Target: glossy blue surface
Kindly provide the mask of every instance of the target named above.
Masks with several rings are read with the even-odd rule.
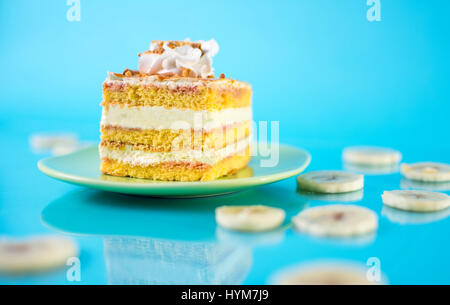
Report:
[[[362,200],[356,203],[373,209],[380,217],[380,227],[376,235],[363,239],[340,241],[325,239],[316,239],[296,233],[286,223],[281,230],[260,235],[236,234],[216,227],[214,220],[214,207],[223,204],[264,204],[284,207],[289,218],[305,207],[329,203],[296,193],[296,183],[294,178],[271,185],[230,195],[199,199],[163,199],[115,194],[85,189],[62,183],[47,177],[38,171],[36,163],[41,156],[31,153],[26,135],[37,127],[25,122],[20,130],[10,120],[7,125],[2,127],[0,141],[8,141],[14,149],[3,150],[1,183],[0,228],[2,234],[17,236],[49,232],[72,236],[81,246],[82,283],[230,283],[265,284],[272,273],[280,268],[301,262],[323,259],[345,259],[365,263],[370,256],[380,258],[382,270],[393,284],[422,283],[449,283],[450,262],[448,261],[450,224],[449,211],[433,214],[417,214],[383,209],[380,196],[383,190],[400,188],[401,176],[397,174],[367,176]],[[328,168],[341,169],[342,165],[340,161],[341,146],[320,147],[302,142],[302,146],[312,152],[313,160],[308,170]],[[65,277],[66,269],[46,274],[24,277],[0,277],[0,283],[48,283],[71,284]],[[402,148],[406,162],[428,159],[448,162],[449,151],[416,148],[412,149]]]
[[[73,131],[84,140],[97,141],[100,114],[101,86],[107,70],[116,71],[136,67],[138,52],[145,50],[152,39],[203,39],[216,38],[222,47],[214,63],[217,72],[250,82],[254,90],[255,120],[280,120],[280,141],[306,149],[312,154],[312,162],[308,169],[341,169],[341,149],[347,145],[366,144],[391,146],[403,152],[405,162],[433,161],[450,163],[449,77],[450,57],[448,2],[382,1],[382,22],[368,22],[366,18],[366,1],[285,1],[275,4],[271,1],[177,1],[163,2],[82,0],[81,22],[67,22],[65,1],[17,1],[0,1],[0,141],[3,145],[0,154],[0,235],[15,236],[46,233],[70,234],[81,246],[82,284],[132,282],[236,283],[265,284],[272,273],[282,267],[323,258],[343,258],[364,264],[370,256],[379,258],[382,270],[392,284],[450,284],[450,218],[444,213],[421,215],[383,209],[380,196],[383,191],[402,187],[400,174],[367,176],[363,197],[359,204],[372,208],[380,217],[380,227],[373,239],[342,242],[312,238],[295,233],[289,228],[261,236],[245,236],[216,229],[213,220],[213,207],[223,202],[241,204],[251,201],[287,207],[289,217],[303,208],[327,203],[298,195],[294,178],[246,193],[181,204],[156,199],[115,195],[92,191],[55,181],[39,172],[35,163],[45,155],[33,154],[27,140],[32,133],[46,131]],[[27,277],[0,277],[0,283],[48,283],[69,284],[63,270]],[[170,12],[170,18],[164,14],[151,12]]]

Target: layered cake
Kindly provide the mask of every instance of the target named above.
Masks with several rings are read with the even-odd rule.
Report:
[[[251,127],[252,116],[251,103],[252,90],[249,84],[239,81],[226,78],[222,73],[219,78],[215,78],[212,66],[212,58],[218,51],[218,44],[213,40],[196,42],[184,41],[152,41],[149,51],[139,54],[139,70],[135,71],[126,69],[123,73],[109,73],[103,85],[100,155],[102,172],[110,175],[170,181],[184,181],[211,180],[233,173],[247,165],[250,159]]]

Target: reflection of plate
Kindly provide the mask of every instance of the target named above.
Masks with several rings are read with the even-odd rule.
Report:
[[[396,164],[385,166],[371,166],[363,165],[348,163],[344,162],[344,169],[350,171],[367,175],[377,175],[390,174],[395,173],[399,171],[399,167],[398,164]]]
[[[247,247],[238,247],[234,245],[210,242],[171,241],[158,239],[127,237],[107,237],[104,241],[104,251],[108,280],[110,284],[229,284],[241,284],[245,278],[252,264],[252,258],[251,249]]]
[[[404,178],[402,178],[401,181],[401,188],[404,189],[416,189],[432,191],[449,191],[450,189],[450,182],[427,182],[415,181]]]
[[[42,212],[41,216],[44,223],[56,229],[66,232],[80,234],[110,236],[114,235],[125,236],[138,236],[162,239],[201,241],[215,240],[216,229],[215,214],[215,208],[222,205],[254,205],[259,204],[272,206],[284,209],[286,213],[286,222],[301,210],[305,204],[304,200],[288,187],[276,185],[271,185],[223,196],[219,196],[199,198],[180,199],[133,196],[87,190],[72,192],[50,203]]]
[[[185,197],[215,195],[233,192],[278,181],[297,175],[307,167],[310,161],[310,156],[308,152],[291,146],[279,145],[279,161],[277,165],[272,167],[261,167],[261,161],[268,158],[255,155],[249,164],[252,172],[245,170],[225,179],[219,179],[214,181],[198,182],[177,182],[157,181],[142,179],[125,178],[117,179],[107,179],[99,171],[100,163],[97,146],[86,148],[70,154],[41,160],[38,164],[40,170],[51,177],[70,183],[107,191],[140,195],[151,195],[165,197],[181,196]]]
[[[450,213],[450,208],[441,211],[424,213],[416,212],[410,212],[402,210],[395,209],[384,205],[381,214],[386,217],[391,221],[395,223],[402,224],[423,224],[435,222],[443,219],[447,217]]]
[[[359,201],[363,199],[363,192],[362,188],[361,190],[351,192],[334,194],[314,193],[305,191],[301,189],[297,189],[297,193],[302,196],[308,199],[309,200],[324,201],[339,202],[354,202]]]

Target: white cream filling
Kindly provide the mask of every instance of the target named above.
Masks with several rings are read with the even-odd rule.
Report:
[[[245,149],[251,144],[251,137],[249,137],[236,143],[231,144],[219,150],[185,150],[166,152],[151,152],[140,150],[133,150],[131,145],[126,145],[124,149],[116,149],[99,145],[100,157],[114,160],[131,165],[146,166],[168,162],[195,162],[212,165],[215,164],[225,158],[245,151]]]
[[[204,130],[209,130],[225,126],[252,120],[252,112],[251,107],[239,108],[230,108],[217,111],[196,111],[189,109],[166,108],[161,106],[143,106],[111,105],[103,109],[101,124],[104,126],[114,126],[126,128],[134,128],[158,130],[164,129],[187,130],[185,129]]]

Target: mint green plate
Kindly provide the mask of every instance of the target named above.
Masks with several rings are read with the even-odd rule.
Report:
[[[102,174],[99,170],[100,162],[97,146],[87,148],[65,155],[43,159],[38,162],[39,169],[45,174],[56,179],[70,183],[106,191],[139,195],[147,195],[163,197],[192,197],[225,194],[257,186],[271,183],[285,179],[299,174],[307,167],[311,159],[310,154],[304,150],[290,146],[279,144],[279,163],[273,167],[262,167],[259,161],[269,159],[268,157],[254,156],[248,166],[248,167],[231,176],[212,181],[200,182],[176,182],[156,181],[144,179],[117,177]]]

